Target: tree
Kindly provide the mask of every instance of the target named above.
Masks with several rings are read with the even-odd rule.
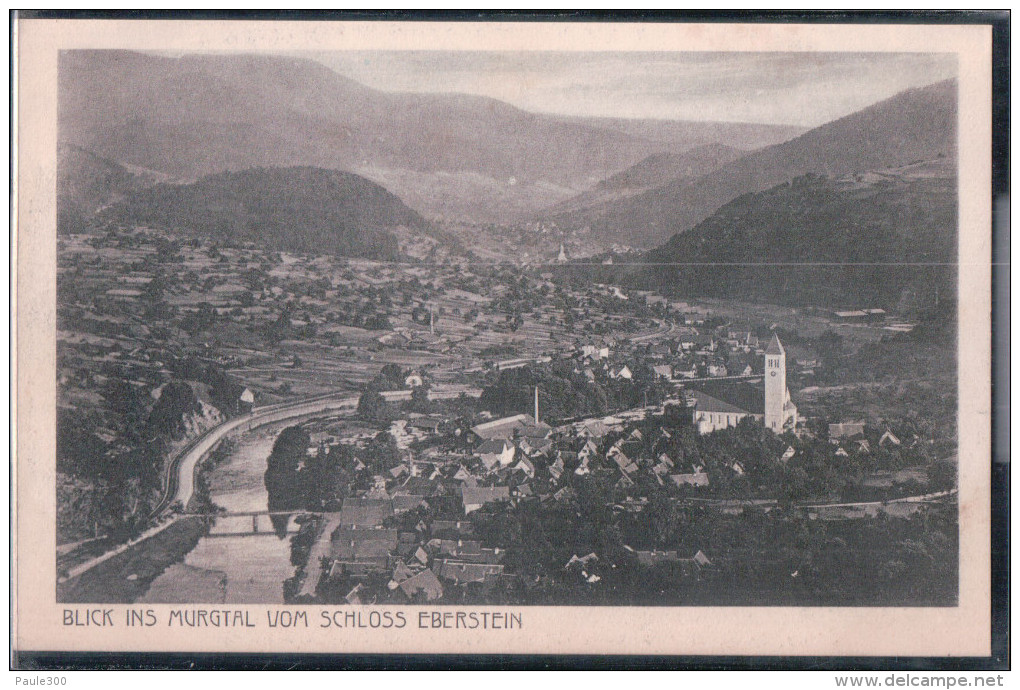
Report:
[[[314,510],[337,510],[341,505],[343,498],[349,495],[355,478],[353,465],[355,457],[353,447],[345,444],[336,444],[326,452],[323,448],[313,457],[307,459],[305,465],[307,495],[306,508]]]
[[[410,410],[424,414],[431,412],[432,405],[429,397],[430,387],[428,383],[424,383],[414,388],[411,393],[411,398],[409,408]]]
[[[665,547],[677,544],[681,522],[681,518],[675,503],[661,492],[656,492],[652,497],[648,510],[648,517],[652,527],[652,534],[658,547]]]
[[[153,407],[148,418],[148,427],[152,433],[171,437],[175,437],[184,431],[184,415],[198,412],[200,408],[198,400],[190,385],[182,381],[172,381],[163,387],[159,399]]]
[[[683,400],[677,403],[671,403],[664,406],[663,411],[663,422],[664,426],[675,428],[693,425],[693,420],[692,413]]]
[[[380,375],[392,389],[401,388],[405,377],[402,368],[398,365],[394,363],[388,363],[381,368]]]
[[[308,486],[300,472],[300,464],[307,454],[307,449],[310,444],[310,434],[300,426],[292,426],[284,429],[277,438],[267,462],[267,469],[264,475],[264,480],[268,496],[268,507],[270,511],[292,510],[304,508],[308,494]],[[286,534],[286,515],[282,521],[277,521],[274,516],[273,522],[278,534]]]
[[[357,411],[358,415],[367,421],[383,424],[388,424],[392,418],[392,414],[389,408],[389,404],[377,390],[370,388],[361,395],[358,402]]]
[[[928,466],[927,471],[930,487],[937,491],[949,490],[955,488],[957,483],[957,468],[955,463],[951,460],[940,460],[932,463]]]
[[[363,323],[363,327],[368,330],[391,330],[392,326],[389,320],[388,315],[384,313],[372,314],[365,319]]]
[[[218,320],[218,315],[216,311],[210,304],[204,302],[199,305],[197,310],[189,313],[182,319],[181,328],[193,336],[205,331],[212,330]]]

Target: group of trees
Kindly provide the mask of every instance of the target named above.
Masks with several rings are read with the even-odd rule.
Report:
[[[655,497],[638,513],[614,514],[604,484],[589,476],[576,485],[576,498],[568,502],[527,502],[519,505],[488,508],[474,515],[475,537],[506,549],[505,565],[519,580],[502,585],[499,592],[488,591],[481,601],[539,605],[954,605],[957,597],[957,536],[954,507],[934,508],[909,520],[884,517],[831,522],[812,520],[795,511],[747,509],[741,515],[726,515],[711,509]],[[691,563],[640,564],[635,550],[675,550],[680,558],[689,558],[699,550],[707,554],[712,564],[701,568]],[[597,555],[583,566],[565,567],[571,556]]]
[[[313,453],[310,434],[304,427],[298,425],[284,428],[278,436],[268,459],[264,480],[268,495],[268,507],[272,511],[308,510],[313,511],[335,511],[340,509],[343,499],[356,491],[367,489],[371,477],[389,470],[401,461],[400,452],[393,437],[387,432],[380,432],[367,443],[357,446],[348,444],[320,445]],[[359,462],[365,467],[359,473],[357,466]]]
[[[284,428],[278,436],[268,459],[264,480],[268,496],[268,507],[270,511],[280,511],[304,509],[307,503],[307,496],[311,488],[311,477],[304,470],[305,461],[310,443],[310,436],[307,430],[299,426]],[[283,530],[287,525],[284,520]]]
[[[379,373],[367,383],[358,403],[357,412],[360,418],[370,423],[382,426],[387,425],[395,419],[398,413],[397,405],[389,403],[380,392],[405,389],[411,372],[394,363],[388,363],[382,367]],[[427,414],[433,411],[434,407],[429,397],[431,387],[427,372],[423,372],[421,385],[416,385],[412,388],[410,400],[403,404],[403,409],[408,412]]]
[[[533,412],[534,406],[534,390],[538,386],[540,408],[543,419],[560,420],[584,416],[602,416],[618,410],[660,403],[671,393],[666,387],[658,382],[650,368],[635,365],[632,379],[613,379],[601,372],[594,381],[589,378],[571,361],[561,361],[542,365],[525,366],[491,373],[480,399],[479,406],[499,416]]]
[[[58,490],[64,496],[59,505],[62,539],[80,538],[98,533],[117,539],[126,538],[145,526],[151,508],[159,498],[165,462],[170,444],[187,432],[187,417],[202,414],[200,394],[226,415],[237,412],[236,406],[243,387],[219,366],[195,357],[175,357],[169,352],[160,352],[157,356],[166,361],[173,379],[156,390],[137,380],[146,376],[121,364],[110,363],[102,372],[102,383],[98,386],[91,375],[81,384],[96,388],[102,403],[87,411],[61,407],[57,416],[57,452]]]

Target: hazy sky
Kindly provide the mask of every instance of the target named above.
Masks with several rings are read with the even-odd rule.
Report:
[[[386,91],[459,92],[494,97],[530,111],[571,115],[757,122],[813,126],[825,123],[910,88],[956,76],[956,60],[953,54],[859,53],[631,53],[372,51],[360,52],[300,53],[371,87]]]

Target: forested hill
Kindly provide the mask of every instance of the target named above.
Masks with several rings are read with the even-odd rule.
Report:
[[[151,175],[134,173],[124,166],[83,149],[67,145],[59,145],[57,159],[57,198],[58,232],[72,232],[84,229],[88,220],[98,210],[114,201],[123,199],[131,190],[161,181]]]
[[[608,206],[661,186],[664,181],[694,180],[745,155],[747,151],[720,144],[707,144],[679,153],[665,153],[653,154],[634,165],[600,182],[594,188],[543,211],[543,217],[553,217],[603,205]]]
[[[728,202],[748,193],[759,192],[809,173],[835,177],[872,170],[897,167],[942,156],[955,161],[957,130],[957,83],[956,79],[902,92],[891,98],[809,131],[791,140],[749,153],[694,180],[681,177],[623,201],[602,203],[551,217],[562,227],[589,227],[594,236],[639,247],[655,246],[677,233],[690,230]]]
[[[645,254],[642,267],[624,278],[630,282],[656,285],[680,295],[746,298],[764,302],[842,306],[869,305],[893,307],[907,294],[923,302],[939,286],[944,297],[953,293],[957,237],[957,200],[955,166],[945,158],[895,169],[831,178],[808,174],[762,192],[747,194],[729,203],[689,232],[677,234],[666,244]]]
[[[258,168],[212,175],[186,185],[163,184],[134,191],[124,200],[103,212],[104,219],[114,222],[180,231],[230,242],[256,242],[270,249],[367,258],[394,259],[398,253],[397,239],[389,230],[400,226],[426,229],[426,222],[398,198],[379,185],[352,173],[308,167]]]

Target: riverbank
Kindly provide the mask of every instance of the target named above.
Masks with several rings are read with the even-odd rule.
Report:
[[[283,582],[293,575],[294,569],[290,562],[290,540],[278,538],[271,530],[258,534],[226,536],[216,534],[215,518],[211,518],[211,528],[170,567],[156,578],[140,600],[149,603],[283,603]],[[282,420],[231,437],[221,454],[211,457],[198,468],[196,492],[210,509],[221,508],[228,512],[265,511],[269,501],[263,479],[267,460],[278,433],[288,422]]]
[[[207,518],[185,516],[176,519],[173,524],[135,546],[102,562],[76,577],[57,585],[57,601],[63,603],[133,603],[148,590],[152,582],[173,564],[179,562],[197,545],[208,529]]]

